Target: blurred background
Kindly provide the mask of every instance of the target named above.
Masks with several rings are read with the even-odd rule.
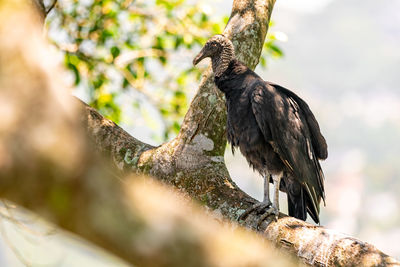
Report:
[[[397,141],[400,137],[400,15],[400,0],[366,0],[361,3],[355,0],[278,0],[274,8],[271,25],[259,66],[256,70],[264,79],[277,83],[294,91],[310,105],[328,142],[329,156],[322,164],[326,179],[326,206],[321,209],[321,225],[353,236],[371,243],[392,256],[400,258],[400,246],[394,246],[400,239],[400,145]],[[46,30],[53,49],[67,69],[66,80],[74,89],[72,93],[99,110],[104,115],[118,123],[132,135],[150,144],[157,145],[175,136],[207,63],[195,68],[191,66],[192,59],[209,36],[222,31],[231,10],[232,0],[173,1],[87,0],[59,0],[47,19]],[[92,247],[78,239],[53,228],[26,211],[12,211],[24,224],[17,223],[7,217],[11,211],[7,205],[1,205],[0,266],[124,266],[121,262]],[[230,174],[239,187],[258,199],[262,199],[262,179],[248,167],[245,159],[237,152],[234,157],[228,147],[225,158]],[[286,196],[281,194],[282,211],[287,213]],[[50,7],[53,0],[44,2]]]

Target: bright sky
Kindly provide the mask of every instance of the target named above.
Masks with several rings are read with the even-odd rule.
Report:
[[[285,7],[283,8],[293,9],[300,12],[307,13],[312,13],[320,11],[323,8],[328,4],[334,0],[301,0],[303,1],[295,0],[277,0],[275,9],[276,8]]]

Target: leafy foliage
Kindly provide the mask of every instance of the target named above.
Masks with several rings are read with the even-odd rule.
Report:
[[[180,123],[188,107],[189,97],[201,75],[201,70],[192,67],[193,48],[199,49],[210,36],[222,32],[229,17],[213,18],[210,9],[203,1],[192,3],[182,0],[157,0],[153,1],[139,0],[59,0],[55,10],[48,18],[49,36],[65,55],[65,64],[73,75],[73,83],[85,91],[88,103],[107,117],[118,123],[123,119],[118,99],[124,91],[131,90],[136,92],[135,107],[139,111],[144,99],[158,110],[164,122],[165,139],[179,131]],[[266,43],[261,62],[262,66],[266,66],[266,58],[270,56],[281,57],[283,52],[275,45],[276,38],[272,34]]]

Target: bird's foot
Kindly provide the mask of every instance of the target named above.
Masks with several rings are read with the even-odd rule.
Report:
[[[257,229],[258,229],[264,220],[271,216],[273,216],[273,218],[276,222],[277,221],[279,214],[279,210],[273,203],[260,217],[258,220],[257,225]]]
[[[239,216],[238,220],[245,220],[251,212],[255,211],[257,215],[258,214],[264,213],[265,210],[269,210],[273,206],[271,202],[269,201],[266,202],[259,202],[253,205],[249,208],[242,214]]]
[[[257,222],[257,230],[262,223],[262,222],[268,218],[268,217],[273,216],[273,219],[276,220],[278,219],[279,211],[279,209],[273,204],[269,201],[267,202],[260,202],[253,205],[249,208],[241,215],[239,216],[238,220],[245,220],[251,212],[255,212],[257,214],[261,214],[261,215]]]

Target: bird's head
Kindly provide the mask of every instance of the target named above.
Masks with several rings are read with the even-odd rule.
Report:
[[[193,65],[197,65],[200,61],[207,57],[213,58],[218,57],[220,57],[224,50],[228,49],[233,51],[233,46],[230,40],[224,36],[219,34],[215,35],[208,40],[202,49],[199,53],[194,59],[193,61]]]

